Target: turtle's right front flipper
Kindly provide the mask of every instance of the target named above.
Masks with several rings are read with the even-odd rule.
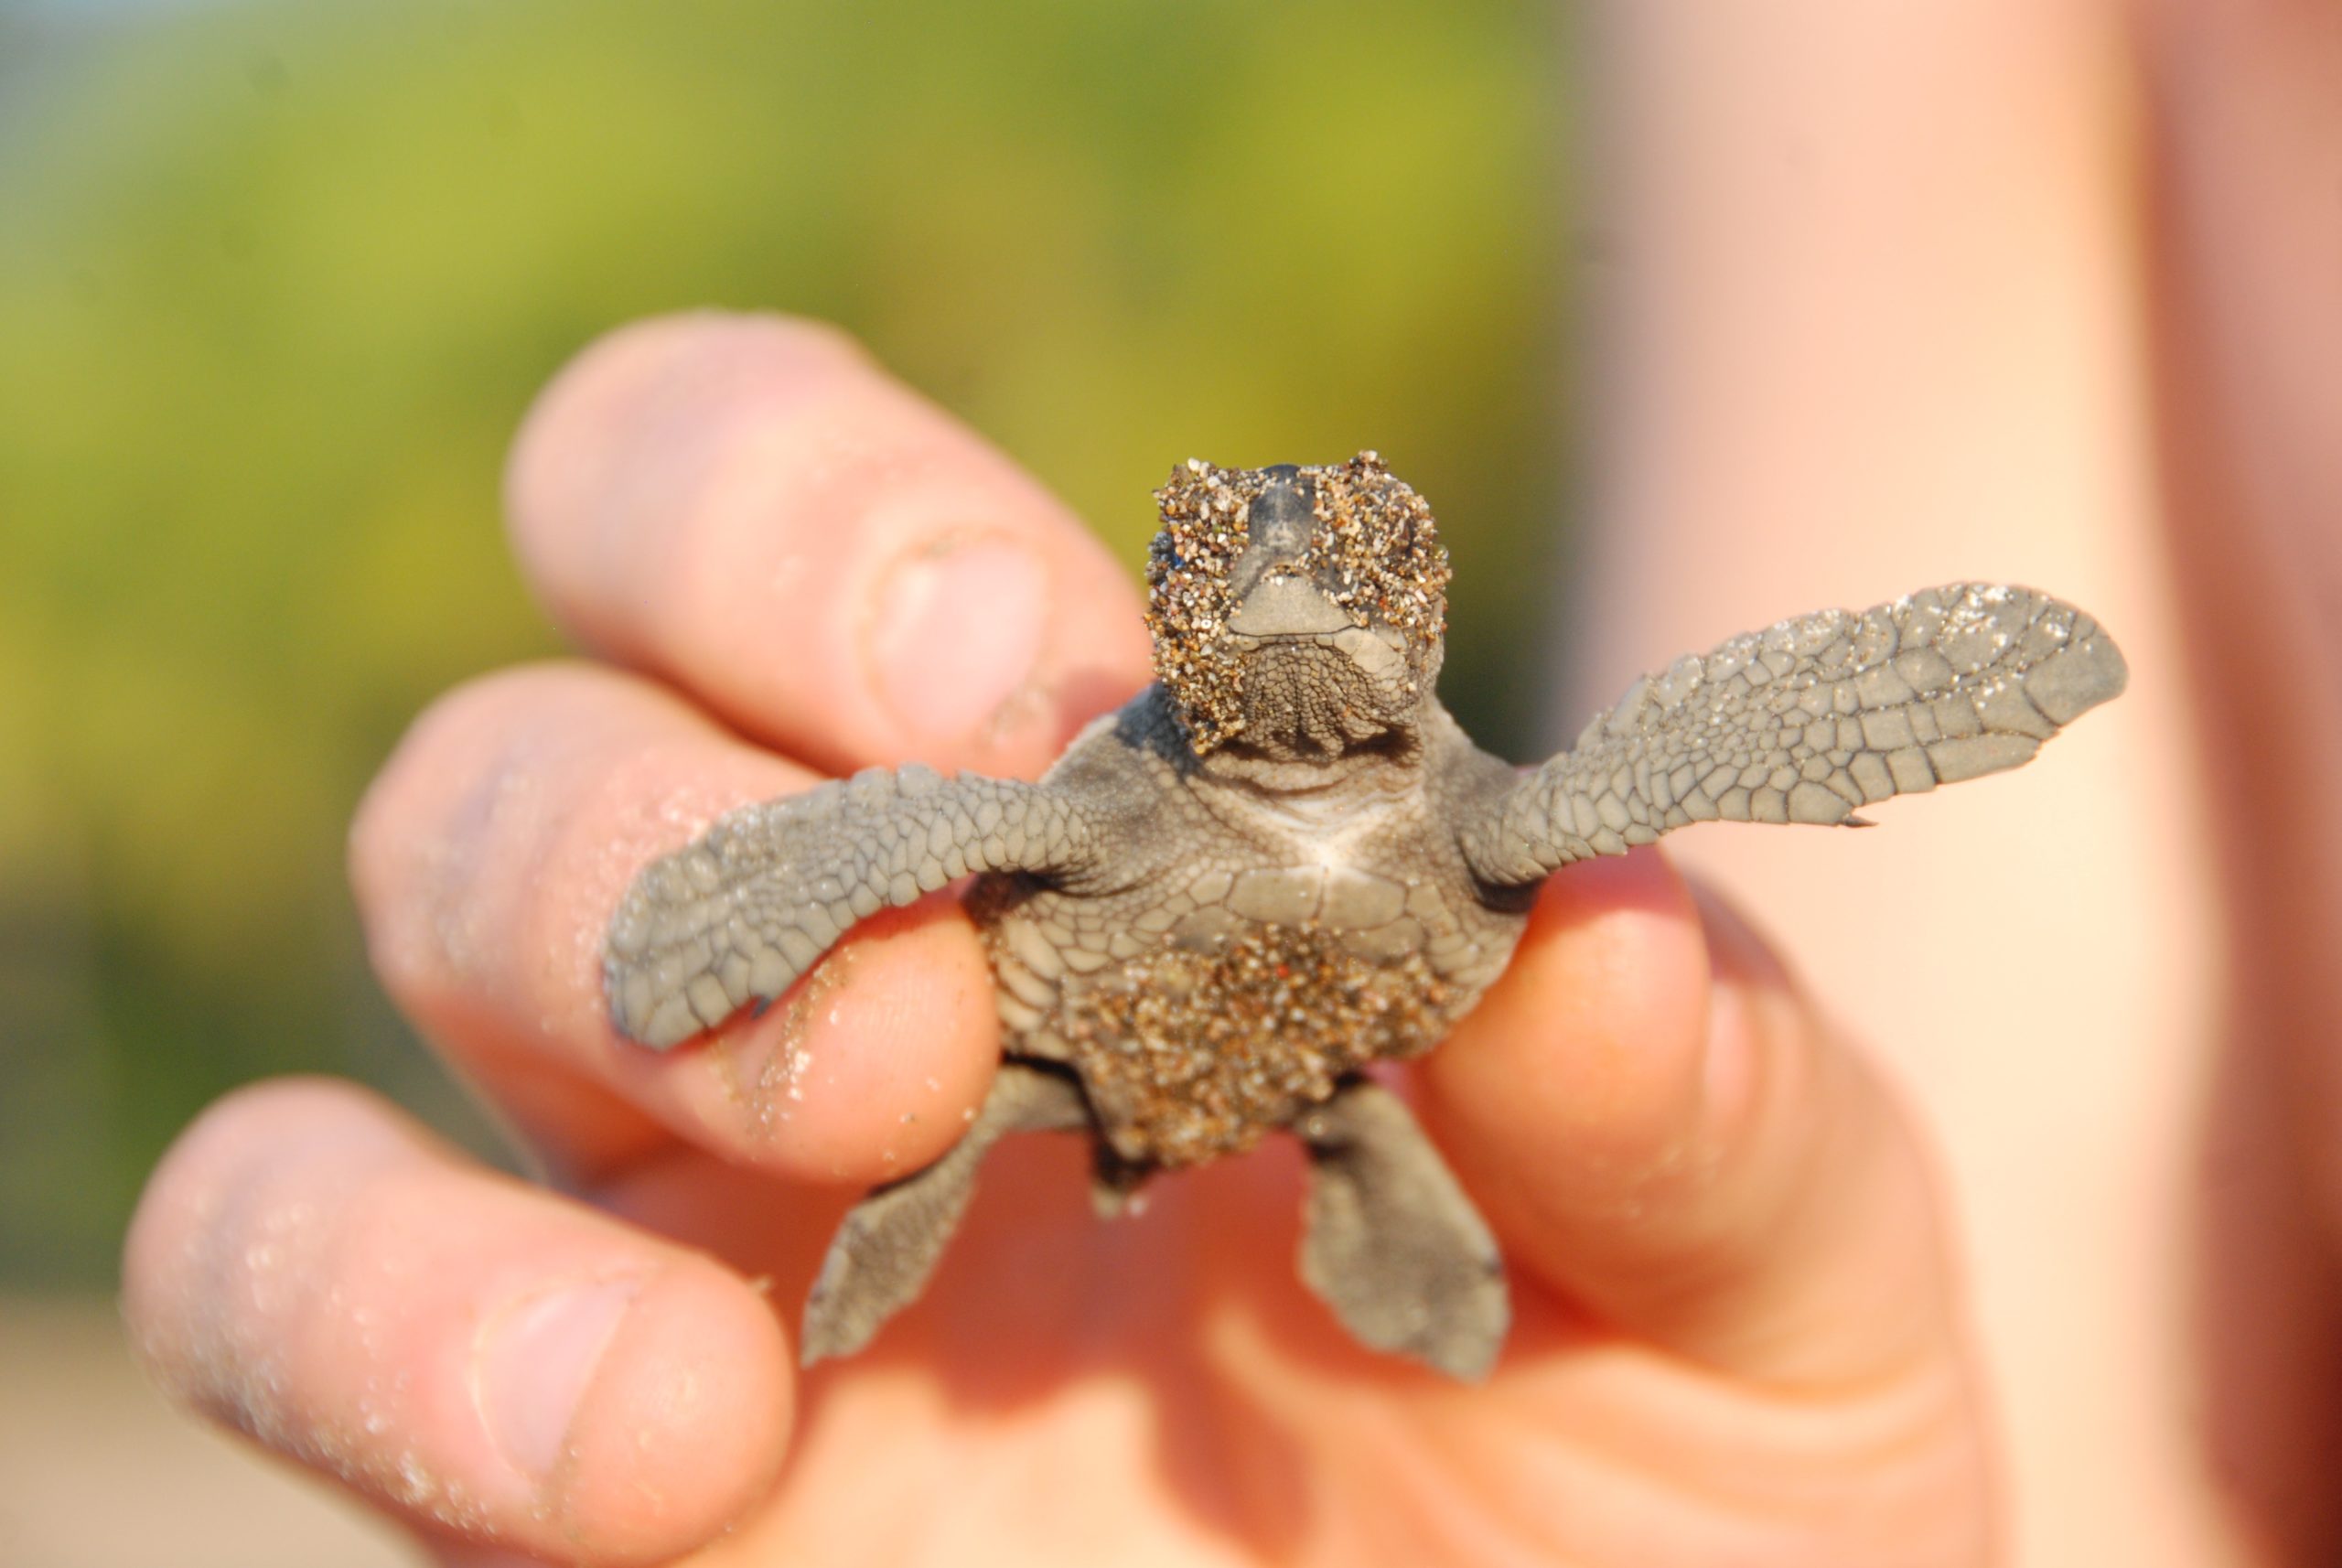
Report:
[[[717,1023],[752,998],[776,998],[856,921],[884,908],[904,906],[964,875],[979,872],[1067,873],[1084,865],[1095,837],[1082,811],[1034,785],[972,776],[946,777],[914,764],[896,771],[873,769],[797,796],[732,811],[693,844],[654,862],[639,875],[618,905],[607,936],[605,981],[613,1020],[620,1034],[663,1049]]]

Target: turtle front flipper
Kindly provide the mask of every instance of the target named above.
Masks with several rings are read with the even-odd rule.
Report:
[[[769,1001],[787,988],[854,923],[884,908],[904,906],[970,872],[1067,872],[1085,865],[1095,837],[1081,809],[1037,786],[973,776],[946,777],[912,764],[896,771],[873,769],[807,792],[728,812],[693,844],[651,863],[633,880],[612,919],[606,950],[605,982],[613,1020],[621,1035],[661,1049],[714,1025],[752,998]]]
[[[2030,588],[1961,583],[1919,592],[1861,614],[1828,609],[1730,639],[1704,656],[1688,655],[1638,682],[1619,703],[1590,723],[1575,745],[1502,795],[1484,820],[1466,825],[1460,839],[1474,873],[1494,886],[1521,886],[1580,858],[1621,853],[1692,822],[1720,820],[1861,825],[1853,812],[1865,804],[2021,766],[2065,725],[2122,691],[2128,672],[2116,645],[2087,614]]]
[[[1500,1254],[1491,1231],[1402,1101],[1369,1079],[1354,1079],[1293,1125],[1308,1148],[1313,1168],[1299,1265],[1302,1278],[1359,1341],[1375,1350],[1407,1354],[1455,1378],[1477,1381],[1491,1369],[1509,1325],[1509,1305]]]
[[[1013,1133],[1087,1130],[1092,1125],[1090,1110],[1071,1076],[1011,1060],[1003,1063],[982,1109],[959,1142],[933,1164],[905,1178],[877,1188],[849,1211],[834,1238],[806,1303],[800,1346],[801,1364],[854,1353],[863,1348],[888,1318],[919,1296],[969,1204],[980,1164],[999,1138]]]

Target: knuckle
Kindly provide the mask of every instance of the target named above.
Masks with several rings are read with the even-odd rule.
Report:
[[[858,340],[840,327],[812,318],[775,313],[737,313],[711,311],[677,312],[646,318],[616,328],[586,346],[555,377],[541,398],[539,408],[559,408],[566,400],[597,401],[614,392],[625,396],[642,387],[763,371],[816,371],[834,368],[865,368],[873,362]]]
[[[366,1199],[425,1156],[413,1129],[375,1096],[352,1085],[316,1078],[266,1081],[222,1098],[188,1127],[157,1169],[134,1220],[124,1259],[123,1308],[135,1352],[165,1394],[203,1416],[299,1458],[313,1426],[312,1396],[331,1373],[304,1348],[341,1311],[349,1241],[366,1228]]]
[[[794,360],[828,362],[855,369],[872,369],[876,361],[855,336],[834,324],[811,317],[779,313],[758,313],[727,318],[745,341],[756,339],[766,352],[782,354]]]
[[[560,503],[573,496],[582,469],[598,467],[645,434],[713,433],[718,439],[737,427],[742,410],[768,413],[774,393],[844,374],[873,372],[876,364],[855,339],[837,327],[802,317],[707,312],[665,315],[620,327],[589,344],[553,377],[523,418],[507,476],[515,533],[525,550],[595,515],[590,508]]]
[[[498,811],[516,776],[540,768],[544,729],[563,720],[571,689],[598,678],[581,669],[536,665],[481,676],[440,697],[414,722],[360,801],[349,832],[349,875],[375,968],[396,993],[434,965],[435,942],[427,937],[475,897],[492,842],[514,833],[510,813]]]
[[[479,839],[499,827],[494,800],[517,775],[543,773],[549,734],[591,730],[595,713],[627,694],[621,679],[587,666],[554,662],[518,666],[475,678],[439,696],[414,721],[360,802],[349,834],[349,869],[362,914],[380,913],[394,902],[409,875],[430,861],[477,852]]]
[[[137,1340],[151,1360],[163,1358],[174,1334],[229,1305],[218,1298],[234,1277],[229,1265],[243,1256],[245,1237],[270,1223],[278,1208],[277,1195],[296,1200],[315,1185],[304,1173],[324,1157],[351,1159],[370,1145],[379,1146],[391,1124],[381,1101],[356,1085],[321,1078],[281,1078],[240,1088],[212,1103],[181,1132],[150,1176],[130,1225],[124,1258],[124,1307]]]
[[[476,678],[439,696],[412,723],[360,800],[353,816],[348,846],[348,869],[360,913],[371,929],[393,909],[414,868],[446,847],[446,838],[463,818],[465,802],[495,784],[502,764],[481,768],[478,754],[532,707],[530,697],[542,695],[543,667],[522,667]]]
[[[707,571],[727,499],[765,464],[775,433],[813,429],[843,407],[865,407],[871,390],[892,385],[861,348],[834,328],[797,318],[707,314],[658,318],[627,327],[589,347],[551,381],[522,423],[505,476],[510,536],[521,562],[556,619],[582,638],[632,658],[644,657],[642,617],[671,598],[692,594],[694,571]]]
[[[317,1076],[294,1076],[267,1079],[232,1090],[202,1112],[172,1145],[155,1178],[201,1197],[205,1212],[220,1219],[243,1212],[239,1205],[220,1201],[256,1184],[281,1179],[290,1168],[323,1158],[342,1156],[376,1143],[392,1123],[388,1105],[371,1091],[344,1080]]]

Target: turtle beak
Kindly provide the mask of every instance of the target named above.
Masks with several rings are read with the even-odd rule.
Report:
[[[1254,638],[1317,637],[1349,629],[1353,625],[1350,616],[1318,589],[1305,576],[1273,571],[1263,575],[1246,594],[1227,623],[1230,631]]]

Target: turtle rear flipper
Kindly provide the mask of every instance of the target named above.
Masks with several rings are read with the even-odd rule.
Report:
[[[836,1233],[806,1303],[800,1345],[800,1364],[854,1353],[863,1348],[890,1317],[919,1296],[968,1207],[979,1165],[999,1138],[1013,1133],[1088,1130],[1093,1122],[1080,1089],[1069,1075],[1010,1060],[1002,1065],[983,1105],[960,1141],[933,1165],[874,1191],[851,1208]]]
[[[1492,1233],[1402,1101],[1370,1079],[1357,1079],[1294,1124],[1312,1157],[1311,1186],[1300,1257],[1301,1276],[1358,1340],[1373,1349],[1410,1355],[1458,1380],[1477,1380],[1490,1371],[1509,1327],[1509,1305],[1501,1258]]]

